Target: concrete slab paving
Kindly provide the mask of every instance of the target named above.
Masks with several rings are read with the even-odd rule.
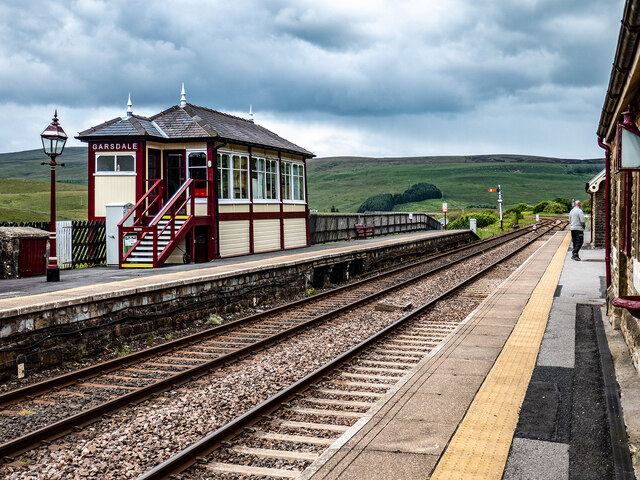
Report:
[[[504,282],[499,293],[492,295],[437,353],[425,361],[412,378],[365,423],[360,430],[352,432],[341,448],[323,457],[304,478],[322,479],[337,478],[385,478],[428,478],[437,460],[437,455],[432,455],[433,462],[426,462],[424,458],[410,455],[419,452],[427,454],[431,448],[440,453],[451,437],[507,340],[517,319],[528,302],[531,292],[538,282],[546,265],[560,242],[548,247],[549,254],[539,253],[543,258],[522,267],[511,277],[516,279],[533,275],[526,281]],[[389,467],[400,459],[407,462],[416,462],[415,466]],[[509,314],[493,315],[508,309]],[[379,458],[385,458],[384,465],[379,462]],[[376,471],[370,470],[373,464]]]
[[[358,454],[353,461],[352,468],[347,471],[329,471],[324,478],[331,480],[337,479],[344,480],[357,480],[361,479],[374,480],[410,480],[424,478],[424,472],[431,471],[438,459],[438,455],[415,454],[400,452],[391,453],[382,451],[368,450]],[[393,472],[393,477],[389,477],[389,472]]]
[[[505,470],[502,480],[564,480],[569,478],[569,444],[514,438]],[[538,460],[533,465],[529,460],[530,456],[534,456]]]

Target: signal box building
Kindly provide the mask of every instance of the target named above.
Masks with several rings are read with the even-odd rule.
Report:
[[[306,160],[314,156],[311,152],[246,119],[187,103],[183,89],[182,102],[149,118],[132,114],[130,101],[126,117],[113,119],[79,133],[77,138],[88,143],[88,216],[90,220],[105,218],[107,204],[129,203],[135,206],[119,225],[120,247],[119,262],[122,267],[145,267],[160,266],[165,263],[206,262],[216,258],[287,249],[309,245],[309,232],[306,172]]]

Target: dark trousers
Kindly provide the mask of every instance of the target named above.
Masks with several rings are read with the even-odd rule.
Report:
[[[573,249],[572,251],[573,255],[578,255],[578,253],[582,246],[584,241],[584,231],[578,230],[571,230],[572,241],[573,245]]]

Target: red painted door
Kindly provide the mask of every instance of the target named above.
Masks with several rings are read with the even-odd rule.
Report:
[[[46,238],[21,238],[20,243],[19,258],[18,273],[19,277],[27,277],[40,275],[44,275],[46,272],[46,260],[45,256],[47,240]]]

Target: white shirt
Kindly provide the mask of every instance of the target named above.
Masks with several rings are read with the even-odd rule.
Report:
[[[573,230],[577,230],[584,231],[585,227],[585,217],[583,211],[579,207],[575,206],[569,213],[570,229]]]

